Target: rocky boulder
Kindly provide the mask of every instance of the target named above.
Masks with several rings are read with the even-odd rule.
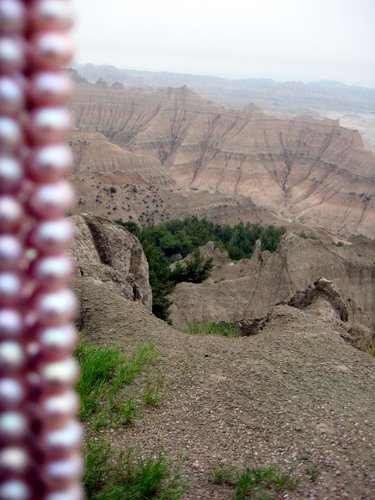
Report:
[[[72,256],[76,263],[77,277],[74,287],[78,295],[81,299],[90,283],[102,284],[103,296],[108,290],[129,300],[141,302],[150,311],[152,307],[152,293],[149,280],[148,264],[141,245],[135,236],[106,218],[84,214],[79,216],[72,216],[71,220],[76,228],[76,237],[74,246],[71,251]]]

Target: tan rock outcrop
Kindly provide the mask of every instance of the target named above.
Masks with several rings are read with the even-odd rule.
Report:
[[[171,318],[174,325],[184,327],[194,322],[221,321],[232,323],[246,319],[263,318],[276,303],[287,301],[300,289],[304,288],[323,277],[333,282],[339,290],[348,312],[349,325],[362,325],[373,330],[375,326],[375,242],[364,242],[342,247],[302,238],[292,234],[286,234],[282,239],[279,249],[274,253],[260,251],[259,244],[250,260],[227,264],[215,270],[212,278],[201,284],[192,284],[184,283],[178,284],[171,297],[174,303],[171,307]]]
[[[76,263],[77,275],[75,287],[80,297],[85,294],[85,288],[89,282],[101,283],[104,294],[106,289],[129,300],[141,302],[147,309],[151,310],[152,304],[152,292],[149,283],[148,264],[141,245],[136,237],[123,228],[104,218],[85,214],[80,216],[70,217],[77,230],[77,234],[74,246],[71,252],[72,256]]]

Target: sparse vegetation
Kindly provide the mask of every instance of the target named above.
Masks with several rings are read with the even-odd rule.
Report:
[[[238,337],[242,336],[241,330],[235,326],[235,325],[223,322],[218,323],[212,322],[207,323],[199,324],[198,323],[192,324],[186,329],[186,333],[192,334],[207,335],[219,335],[227,337]]]
[[[145,459],[136,458],[132,450],[122,451],[115,449],[104,439],[97,441],[92,441],[87,444],[84,452],[86,467],[83,482],[88,500],[144,500],[156,498],[167,500],[178,500],[184,494],[188,487],[186,481],[182,480],[180,470],[173,471],[164,453],[159,453],[155,456],[151,456]]]
[[[307,234],[303,231],[298,234],[301,238],[315,240],[319,240],[319,237],[313,233]]]
[[[246,467],[239,469],[232,467],[218,467],[213,470],[213,479],[216,484],[225,484],[234,487],[234,498],[238,500],[253,499],[262,500],[278,498],[276,495],[281,491],[295,488],[301,479],[293,475],[295,467],[285,471],[273,466],[257,466],[253,467]]]
[[[81,376],[77,386],[77,390],[81,399],[81,420],[85,421],[96,415],[94,426],[98,429],[107,426],[110,422],[114,425],[127,425],[132,422],[137,415],[137,407],[133,398],[125,398],[121,393],[123,388],[131,383],[144,367],[151,363],[154,357],[154,347],[150,344],[145,344],[139,347],[133,357],[129,358],[115,348],[90,346],[82,342],[76,352],[81,368]]]
[[[206,219],[199,219],[195,217],[189,217],[182,220],[174,220],[141,229],[138,225],[131,221],[116,220],[117,223],[137,236],[141,242],[149,264],[150,282],[153,293],[153,312],[157,317],[168,321],[171,302],[168,297],[178,283],[183,282],[200,283],[209,277],[212,267],[211,259],[204,260],[199,251],[199,247],[205,245],[208,241],[212,241],[219,247],[228,252],[229,257],[233,260],[248,258],[252,255],[256,242],[259,238],[262,243],[262,249],[274,252],[277,248],[285,228],[277,228],[272,225],[264,228],[257,224],[252,225],[241,223],[234,226],[216,224]],[[173,256],[179,254],[184,257],[192,253],[191,259],[184,265],[178,264],[172,272],[170,268]]]

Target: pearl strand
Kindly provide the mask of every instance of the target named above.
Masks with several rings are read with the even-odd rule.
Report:
[[[78,377],[78,366],[71,356],[77,340],[77,333],[71,323],[76,311],[76,298],[67,287],[73,276],[73,264],[65,253],[73,241],[73,228],[62,216],[72,205],[74,198],[70,185],[61,177],[71,170],[73,162],[70,150],[64,143],[70,130],[70,115],[63,106],[71,94],[71,85],[61,68],[71,59],[72,47],[67,31],[73,22],[68,0],[0,0],[0,367],[0,499],[80,500],[83,496],[79,481],[83,470],[80,453],[81,429],[75,419],[79,400],[72,389]]]

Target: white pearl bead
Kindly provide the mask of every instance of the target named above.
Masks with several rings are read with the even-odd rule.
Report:
[[[4,339],[5,338],[16,338],[20,337],[23,331],[24,324],[22,316],[18,310],[12,309],[0,309],[0,337]]]
[[[13,38],[7,37],[2,37],[0,40],[0,67],[2,73],[15,73],[23,68],[24,64],[24,50],[23,45],[21,41]]]
[[[19,228],[22,221],[23,213],[23,209],[20,203],[16,198],[11,196],[6,195],[4,196],[0,196],[0,232],[8,231],[12,231]]]
[[[62,387],[69,386],[73,386],[78,378],[79,372],[79,368],[78,364],[74,358],[68,358],[62,361],[47,363],[41,366],[40,370],[41,382],[44,386],[49,387],[61,386]]]
[[[0,110],[2,115],[14,115],[19,113],[24,103],[24,99],[22,89],[19,83],[15,79],[5,76],[0,78]]]
[[[72,124],[70,113],[63,107],[48,107],[46,108],[40,108],[31,113],[29,127],[29,133],[34,142],[41,145],[46,144],[50,144],[62,141],[66,139],[70,131]]]
[[[64,424],[77,414],[79,407],[79,400],[77,394],[71,390],[67,390],[61,394],[45,397],[42,399],[40,404],[42,412],[41,418],[46,421],[49,426],[54,425],[59,426]]]
[[[20,33],[23,29],[25,22],[25,9],[22,2],[18,0],[0,0],[0,33],[9,34],[15,34]]]
[[[35,227],[31,232],[29,236],[29,241],[31,245],[41,252],[50,254],[59,253],[69,248],[73,242],[74,232],[74,228],[71,222],[65,219],[58,219],[53,221],[45,221],[38,224]]]
[[[73,88],[70,80],[64,72],[40,72],[33,76],[30,87],[30,91],[31,97],[35,104],[52,106],[61,105],[65,103],[67,99],[71,96]]]
[[[78,450],[81,444],[82,438],[82,427],[74,420],[67,423],[64,427],[51,430],[44,433],[41,437],[41,446],[44,452],[50,455],[64,455],[70,451]]]
[[[44,30],[48,30],[65,31],[71,27],[73,23],[73,14],[71,4],[66,0],[37,0],[35,4],[32,6],[31,13],[31,21],[35,29],[39,31]]]
[[[35,336],[41,348],[41,355],[45,358],[51,360],[65,357],[71,353],[76,346],[78,338],[78,334],[75,328],[72,324],[69,324],[58,327],[52,327],[38,328],[35,333]]]
[[[22,134],[21,129],[17,121],[7,117],[1,115],[0,120],[0,154],[10,154],[15,152],[19,146],[21,142]]]
[[[0,192],[10,192],[16,190],[20,187],[22,180],[23,171],[20,163],[17,159],[11,156],[0,156]]]
[[[79,485],[74,485],[66,490],[60,491],[51,492],[47,494],[46,499],[47,500],[82,500],[84,499],[84,495],[83,488]]]
[[[15,447],[11,447],[0,450],[0,473],[5,474],[20,474],[25,473],[29,465],[29,457],[27,453],[23,448]]]
[[[15,479],[9,480],[2,483],[0,487],[0,498],[3,500],[28,500],[32,497],[28,486],[25,482]]]
[[[22,245],[20,241],[16,236],[3,234],[5,235],[0,235],[0,270],[14,270],[18,268],[23,254],[23,249]]]
[[[42,472],[44,480],[48,487],[53,488],[65,487],[80,479],[83,471],[83,466],[82,459],[78,453],[73,453],[65,459],[48,462],[43,468],[43,472]]]
[[[19,275],[15,273],[6,272],[2,272],[0,275],[0,302],[9,305],[13,304],[19,300],[22,292],[22,283],[21,279]]]
[[[18,379],[11,378],[0,378],[0,407],[7,408],[13,408],[19,406],[24,400],[25,394],[25,390],[23,386]]]
[[[33,299],[33,303],[40,323],[53,326],[60,325],[72,320],[77,311],[77,300],[73,292],[69,289],[60,290],[51,292],[38,292]]]
[[[0,441],[12,441],[19,440],[26,436],[28,430],[28,426],[27,421],[23,413],[11,411],[0,414]]]
[[[53,32],[37,34],[31,41],[31,56],[36,67],[46,70],[58,70],[69,63],[72,57],[73,51],[73,46],[70,37],[64,34]]]
[[[59,255],[42,257],[34,261],[31,265],[30,270],[30,275],[39,282],[37,283],[47,289],[51,290],[65,286],[72,280],[74,273],[74,266],[72,260],[65,254],[61,254]]]
[[[25,355],[24,350],[20,344],[16,342],[10,341],[0,342],[0,371],[5,372],[17,372],[24,366],[25,362]]]
[[[29,206],[33,214],[41,218],[48,219],[54,219],[61,216],[74,205],[74,192],[70,184],[66,180],[61,180],[53,183],[43,184],[38,184],[30,196]]]
[[[63,144],[57,144],[34,149],[27,162],[28,172],[33,179],[46,182],[53,181],[70,172],[73,167],[73,156],[70,148]]]

